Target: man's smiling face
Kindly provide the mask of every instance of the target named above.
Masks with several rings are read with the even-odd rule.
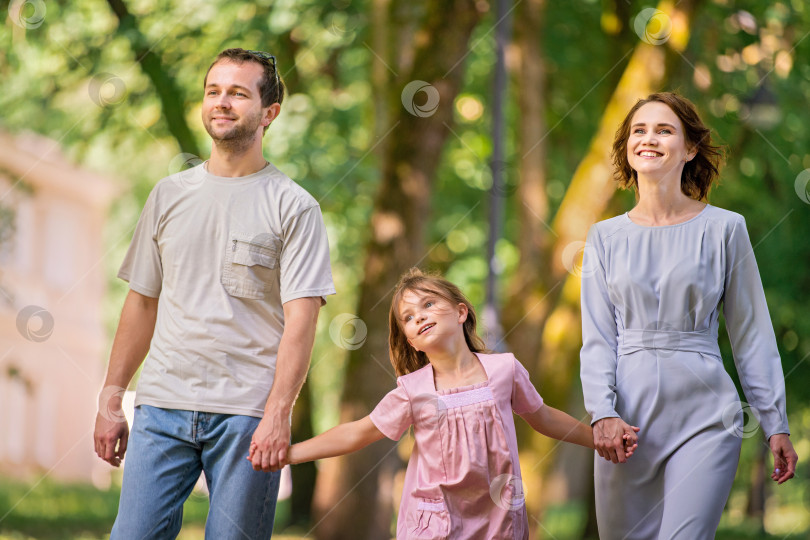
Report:
[[[263,121],[267,113],[266,109],[262,107],[259,83],[263,74],[262,66],[254,62],[237,63],[229,60],[220,60],[210,70],[206,79],[205,92],[201,113],[204,127],[215,142],[227,141],[238,146],[251,143],[256,136],[261,137],[264,125]]]

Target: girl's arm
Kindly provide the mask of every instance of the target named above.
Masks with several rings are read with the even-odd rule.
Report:
[[[526,414],[521,416],[534,430],[551,438],[576,444],[590,448],[594,448],[593,433],[591,427],[575,419],[569,415],[545,404],[534,412]]]
[[[287,462],[291,464],[297,464],[314,460],[347,454],[361,449],[368,445],[385,437],[371,420],[369,415],[359,420],[339,425],[323,433],[308,440],[292,445],[288,453]]]
[[[580,445],[593,449],[594,445],[593,431],[591,427],[575,419],[566,413],[545,404],[534,412],[520,416],[536,431],[551,438]],[[640,428],[631,426],[632,431],[628,431],[623,435],[625,456],[629,458],[637,447],[637,434]]]

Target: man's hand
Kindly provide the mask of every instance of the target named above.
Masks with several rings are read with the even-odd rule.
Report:
[[[774,469],[771,478],[779,484],[781,484],[794,477],[798,457],[787,434],[773,434],[769,440],[769,445],[774,457]]]
[[[640,429],[625,423],[621,418],[611,417],[599,420],[593,426],[594,445],[598,454],[605,459],[614,463],[625,463],[636,448],[637,438],[635,434]]]
[[[291,435],[291,430],[289,416],[281,415],[275,413],[269,414],[265,413],[253,434],[248,457],[255,471],[272,472],[280,469],[286,464]]]
[[[256,471],[270,472],[280,469],[285,463],[291,436],[290,416],[293,405],[306,377],[313,345],[318,315],[323,300],[319,297],[305,297],[291,300],[283,304],[284,316],[284,329],[279,345],[273,382],[264,410],[264,415],[253,435],[248,458]]]
[[[109,385],[103,389],[99,397],[99,408],[95,422],[94,439],[95,451],[99,457],[114,467],[119,467],[126,451],[129,433],[128,424],[121,405],[124,388]]]
[[[113,466],[118,467],[123,459],[127,448],[129,429],[122,407],[122,400],[129,382],[146,356],[154,330],[159,300],[130,290],[126,298],[114,340],[104,388],[98,397],[98,412],[95,423],[94,438],[95,451],[99,457]]]

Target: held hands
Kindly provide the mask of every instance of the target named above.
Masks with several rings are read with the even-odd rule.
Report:
[[[277,414],[265,414],[253,434],[247,459],[251,461],[254,471],[273,472],[279,470],[288,462],[288,453],[291,430],[288,417],[286,418]]]
[[[274,472],[278,471],[282,469],[287,465],[293,464],[290,458],[290,446],[287,450],[286,457],[277,462],[276,466],[272,466],[266,471],[263,469],[257,469],[254,465],[254,470],[261,470],[265,472]],[[246,459],[252,462],[257,449],[257,445],[255,442],[251,442],[250,447],[249,454]]]
[[[769,440],[769,445],[774,457],[774,470],[770,477],[779,484],[781,484],[794,477],[798,457],[787,434],[773,434]]]
[[[603,418],[593,425],[594,446],[599,456],[614,463],[625,463],[633,454],[637,447],[639,427],[631,426],[619,418]]]
[[[285,466],[293,464],[293,461],[291,457],[291,452],[292,446],[288,446],[286,453],[286,456],[277,463],[276,466],[271,466],[268,470],[263,472],[275,472],[280,470],[284,468]],[[253,461],[253,457],[257,450],[257,445],[255,442],[251,442],[250,446],[249,455],[245,458],[249,460],[249,461]],[[254,465],[254,470],[260,471]]]

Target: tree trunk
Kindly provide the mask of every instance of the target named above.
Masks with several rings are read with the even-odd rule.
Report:
[[[294,526],[306,526],[311,520],[312,501],[317,477],[317,469],[314,462],[308,462],[291,467],[293,489],[290,500],[290,510],[289,525]],[[314,437],[312,422],[312,397],[310,393],[310,386],[307,381],[302,388],[293,410],[291,435],[293,441],[302,441]]]
[[[388,95],[391,79],[397,74],[391,71],[391,63],[390,48],[391,28],[389,23],[390,17],[390,0],[372,0],[371,9],[371,25],[370,30],[372,46],[375,53],[372,57],[371,68],[371,85],[374,96],[384,96]],[[390,140],[387,138],[383,139],[390,126],[391,106],[387,99],[375,99],[373,103],[374,111],[374,130],[375,140],[381,140],[374,151],[381,161],[385,158]]]
[[[553,305],[549,300],[549,285],[544,271],[544,255],[551,243],[549,236],[549,204],[546,189],[546,138],[545,107],[546,96],[545,61],[538,29],[542,28],[542,22],[545,0],[524,0],[516,9],[514,38],[516,63],[512,66],[515,72],[518,106],[521,113],[519,126],[518,151],[519,179],[515,200],[519,224],[517,246],[521,257],[507,290],[509,301],[504,303],[502,311],[503,328],[508,348],[526,367],[534,380],[538,380],[535,359],[540,346],[540,334],[538,330]],[[531,466],[523,473],[524,477],[531,476],[533,481],[525,484],[528,515],[539,515],[544,484],[542,476],[531,473],[533,465],[540,458],[533,451],[536,434],[522,422],[517,422],[517,434],[520,446],[531,450],[521,452],[521,461]]]
[[[521,258],[508,287],[508,301],[503,308],[503,324],[510,351],[526,364],[531,374],[534,369],[534,359],[540,347],[540,335],[537,331],[551,306],[545,300],[549,288],[544,272],[538,272],[544,265],[544,254],[551,242],[549,238],[549,205],[546,190],[546,127],[544,109],[546,92],[544,58],[538,30],[541,26],[545,0],[526,0],[517,7],[518,12],[515,18],[515,44],[518,61],[516,67],[516,84],[521,120],[519,126],[519,181],[515,203],[520,224],[517,243]]]
[[[747,495],[746,516],[757,523],[758,532],[764,532],[764,520],[767,484],[766,474],[767,464],[767,458],[770,452],[767,443],[762,441],[757,445],[757,449],[751,470],[751,483]]]
[[[124,0],[106,0],[119,21],[117,33],[128,38],[132,49],[143,71],[149,78],[154,86],[161,104],[162,111],[169,131],[177,141],[181,151],[199,156],[199,149],[185,118],[186,109],[182,91],[173,78],[164,67],[160,58],[153,50],[148,41],[141,31],[134,16],[129,12]]]
[[[371,237],[368,242],[357,316],[367,325],[368,339],[363,347],[350,353],[341,407],[341,422],[352,421],[367,415],[385,394],[395,387],[393,370],[388,361],[387,334],[387,313],[393,288],[402,272],[421,261],[425,252],[424,238],[434,177],[452,118],[452,106],[462,84],[463,62],[468,52],[468,42],[472,31],[480,19],[479,3],[472,0],[454,0],[450,2],[428,2],[423,25],[417,32],[412,67],[400,82],[424,81],[431,86],[426,103],[419,94],[404,99],[406,108],[397,108],[386,136],[390,138],[382,166],[382,180],[371,217]],[[392,442],[379,442],[355,454],[324,462],[319,474],[315,503],[318,522],[315,531],[318,540],[361,539],[390,539],[393,504],[393,474],[402,467]],[[382,98],[392,104],[400,101],[403,87],[398,85]],[[431,93],[438,93],[438,107],[431,111]]]

